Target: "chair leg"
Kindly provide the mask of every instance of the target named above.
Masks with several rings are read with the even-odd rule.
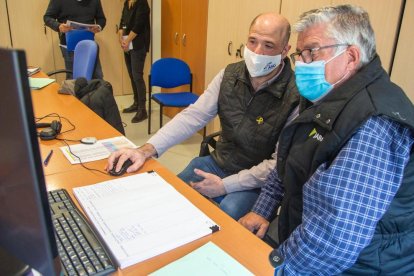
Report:
[[[163,105],[160,104],[160,130],[162,128],[163,122]]]
[[[152,107],[151,102],[152,101],[151,97],[149,97],[148,108],[148,135],[151,134],[151,112],[152,114],[151,107]]]

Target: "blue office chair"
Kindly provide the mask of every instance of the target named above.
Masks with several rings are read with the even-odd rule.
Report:
[[[51,76],[58,73],[72,73],[74,79],[78,79],[76,78],[83,77],[87,79],[87,80],[91,80],[95,68],[98,51],[98,47],[95,41],[91,40],[83,40],[78,42],[75,48],[74,52],[74,56],[73,69],[72,71],[64,69],[48,72],[47,75]]]
[[[192,74],[188,65],[182,60],[174,58],[162,58],[153,63],[149,76],[149,102],[148,125],[148,134],[151,134],[151,99],[160,105],[160,129],[163,123],[162,124],[163,107],[186,107],[193,103],[198,99],[198,95],[192,93]],[[152,86],[157,86],[163,88],[173,88],[183,85],[189,85],[189,91],[181,92],[163,92],[152,94]]]
[[[76,46],[78,43],[79,42],[85,40],[94,40],[94,33],[90,31],[86,30],[71,30],[65,34],[66,40],[67,51],[74,51]]]

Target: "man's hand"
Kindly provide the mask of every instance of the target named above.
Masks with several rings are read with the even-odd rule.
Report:
[[[61,33],[65,33],[71,30],[72,28],[66,24],[64,23],[63,23],[59,25],[59,30]]]
[[[107,164],[105,168],[106,172],[107,171],[111,170],[116,159],[118,160],[116,167],[116,171],[119,171],[121,168],[123,163],[129,158],[133,163],[126,171],[128,173],[133,172],[139,169],[145,162],[149,158],[155,155],[156,151],[154,147],[150,144],[146,144],[138,149],[129,149],[127,148],[121,149],[113,153],[109,156]]]
[[[268,229],[270,223],[266,219],[259,215],[253,212],[250,212],[238,220],[238,222],[250,231],[254,233],[256,230],[256,236],[260,237],[258,238],[263,238]]]
[[[210,198],[212,198],[220,196],[226,194],[226,191],[224,187],[223,182],[221,178],[213,174],[209,173],[207,173],[199,169],[195,169],[194,172],[198,175],[204,178],[202,181],[198,182],[192,182],[190,183],[191,187],[192,187],[200,193]]]
[[[94,27],[89,27],[88,30],[94,33],[97,33],[101,31],[101,27],[99,26],[92,26]]]

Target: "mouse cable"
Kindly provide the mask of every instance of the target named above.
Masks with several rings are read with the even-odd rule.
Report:
[[[94,171],[107,175],[109,174],[107,172],[96,169],[90,168],[88,167],[84,164],[79,156],[73,153],[70,147],[70,146],[65,139],[56,139],[62,141],[67,145],[65,146],[67,146],[70,153],[71,154],[79,160],[81,166],[90,171]]]

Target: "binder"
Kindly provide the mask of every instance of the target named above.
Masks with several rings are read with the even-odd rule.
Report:
[[[147,172],[130,176],[73,189],[74,194],[115,261],[121,269],[178,247],[217,231],[221,228],[155,172]]]

